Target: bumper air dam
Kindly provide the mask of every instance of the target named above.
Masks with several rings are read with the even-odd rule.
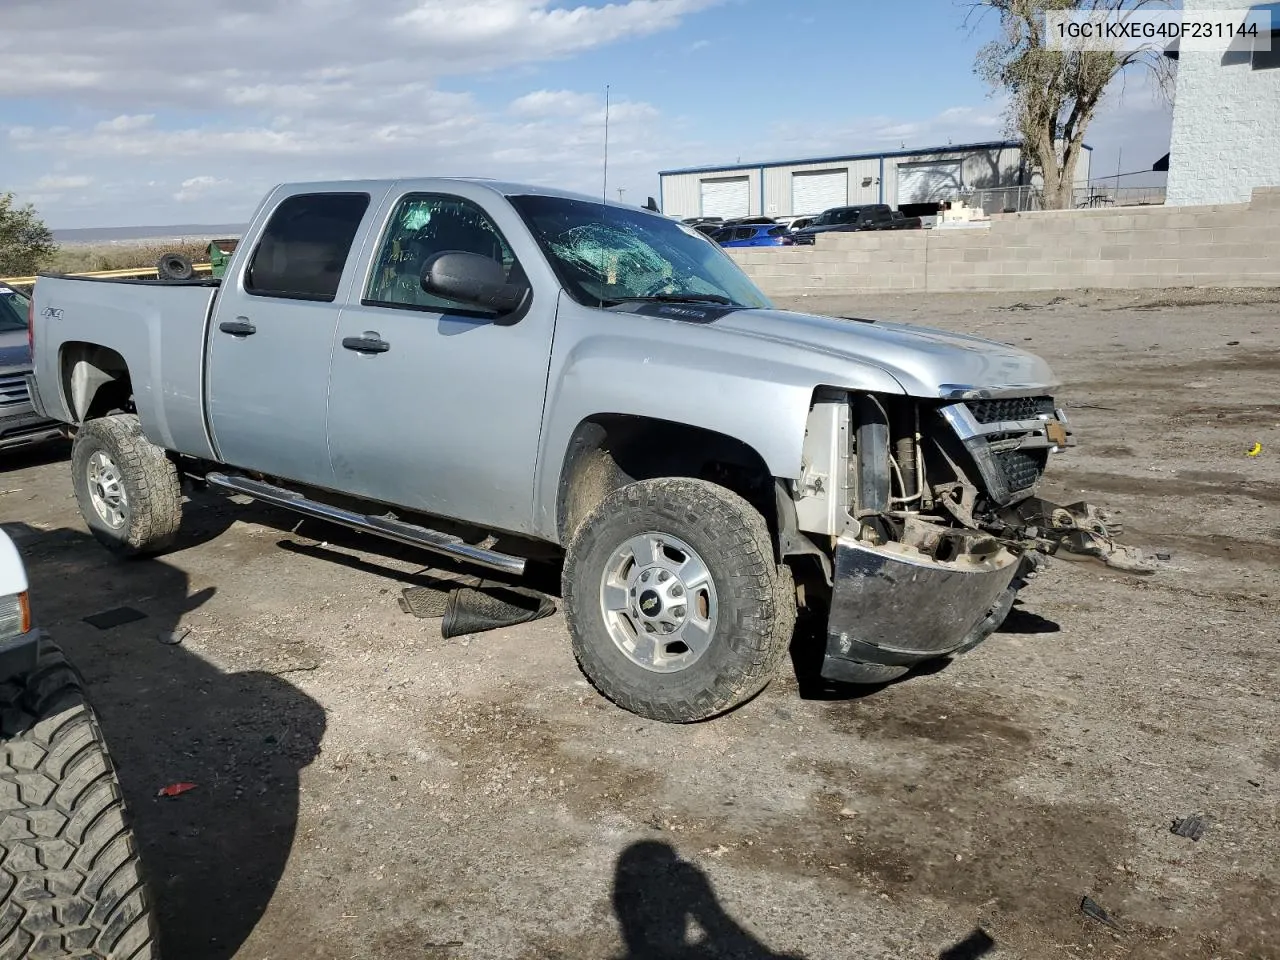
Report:
[[[830,680],[857,683],[882,683],[903,675],[915,664],[958,650],[1014,580],[1021,558],[1003,547],[980,554],[967,553],[952,561],[940,561],[902,544],[875,546],[842,536],[836,544],[834,582],[822,676]]]

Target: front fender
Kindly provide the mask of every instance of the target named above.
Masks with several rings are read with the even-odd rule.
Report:
[[[562,300],[551,367],[535,486],[534,518],[539,535],[557,540],[556,504],[560,473],[571,438],[584,419],[611,414],[642,417],[704,429],[736,439],[757,452],[775,478],[799,479],[807,417],[816,388],[827,386],[862,392],[902,394],[904,389],[889,373],[879,368],[776,343],[717,335],[712,325],[594,310]]]

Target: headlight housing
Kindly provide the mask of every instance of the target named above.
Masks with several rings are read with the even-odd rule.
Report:
[[[24,592],[0,596],[0,641],[8,640],[26,633],[30,630],[30,613],[28,597],[28,593]]]

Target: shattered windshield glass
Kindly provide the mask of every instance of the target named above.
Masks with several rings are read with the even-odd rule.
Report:
[[[556,197],[526,195],[509,198],[530,227],[569,293],[581,303],[606,306],[633,300],[688,300],[756,308],[769,308],[769,301],[726,254],[701,234],[669,218],[647,211]]]

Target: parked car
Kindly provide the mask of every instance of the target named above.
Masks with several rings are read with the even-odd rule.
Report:
[[[813,213],[808,215],[804,215],[781,217],[776,219],[777,223],[784,226],[790,231],[800,230],[809,225],[819,216]]]
[[[806,227],[794,231],[796,243],[812,243],[818,234],[832,232],[857,232],[873,230],[920,228],[921,224],[919,218],[895,218],[893,209],[888,204],[872,204],[868,205],[840,207],[827,210]]]
[[[76,431],[70,481],[92,535],[122,556],[161,551],[172,543],[182,512],[181,478],[516,576],[537,556],[562,558],[561,592],[573,651],[584,674],[613,703],[656,721],[689,722],[715,716],[755,696],[781,667],[792,641],[798,599],[826,626],[823,675],[837,681],[879,683],[904,675],[912,665],[973,648],[999,625],[1044,553],[1067,550],[1122,563],[1097,512],[1083,504],[1060,508],[1034,496],[1052,454],[1075,442],[1052,394],[1057,379],[1043,359],[1009,345],[954,332],[778,311],[723,250],[648,210],[539,187],[460,178],[280,184],[263,199],[222,280],[116,281],[42,275],[35,285],[34,335],[37,402]]]
[[[13,287],[0,282],[0,450],[31,445],[63,436],[62,424],[38,414],[31,404],[27,379],[31,371],[28,316],[31,300]]]
[[[86,957],[155,960],[157,930],[151,901],[141,870],[139,852],[112,759],[80,675],[54,642],[32,625],[26,568],[10,536],[0,529],[0,795],[4,797],[0,852],[10,881],[0,886],[0,927],[5,957]]]
[[[923,228],[923,221],[921,217],[916,216],[908,217],[899,210],[893,210],[891,221],[883,229],[897,230],[908,229],[919,229]]]
[[[725,227],[712,234],[711,238],[721,246],[726,248],[789,246],[793,243],[790,234],[786,227],[775,225],[750,225],[744,226]]]
[[[766,216],[743,216],[741,217],[731,218],[723,221],[723,226],[773,225],[776,225],[777,221],[774,218]]]

